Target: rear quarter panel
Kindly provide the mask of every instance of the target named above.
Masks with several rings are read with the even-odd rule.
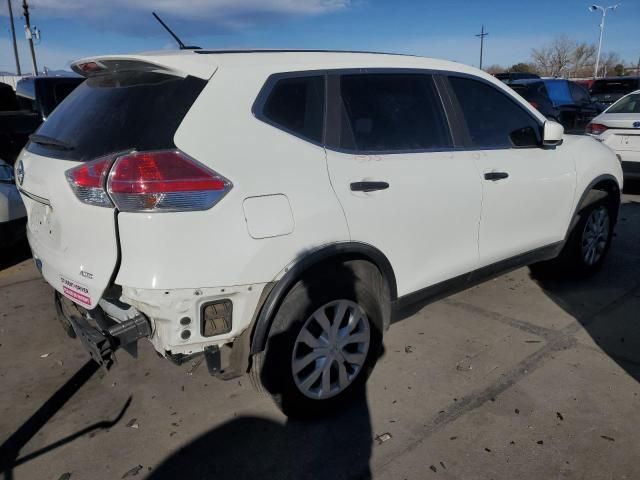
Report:
[[[118,220],[122,258],[116,282],[128,286],[163,289],[242,285],[268,282],[277,278],[288,264],[308,251],[328,243],[349,240],[349,234],[345,218],[329,181],[324,149],[282,131],[259,120],[252,113],[252,106],[259,92],[272,70],[267,67],[220,67],[186,116],[175,136],[175,144],[183,151],[227,178],[234,184],[232,190],[210,210],[198,212],[151,214],[119,213]],[[291,233],[270,238],[252,238],[246,224],[243,203],[247,198],[266,195],[285,195],[290,205],[294,221]]]

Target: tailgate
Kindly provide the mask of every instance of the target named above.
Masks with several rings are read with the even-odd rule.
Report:
[[[138,59],[103,59],[89,62],[96,70],[59,105],[41,126],[21,154],[16,165],[16,177],[27,210],[29,242],[44,277],[55,289],[78,304],[90,309],[96,306],[118,267],[119,251],[115,208],[108,198],[103,173],[96,174],[96,165],[108,166],[106,159],[125,152],[176,149],[173,138],[180,123],[206,84],[206,80]],[[80,177],[67,178],[66,173],[77,166]],[[95,184],[96,175],[101,183]]]
[[[96,306],[111,279],[118,262],[118,247],[114,209],[92,206],[79,201],[66,180],[65,172],[79,164],[79,162],[45,157],[34,154],[25,150],[18,159],[16,175],[28,215],[27,233],[34,258],[41,267],[41,271],[46,281],[58,291],[77,303],[90,309]]]

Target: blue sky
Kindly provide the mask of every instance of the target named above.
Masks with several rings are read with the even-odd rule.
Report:
[[[32,21],[42,32],[41,42],[36,47],[39,63],[53,69],[66,68],[72,60],[85,56],[172,48],[174,44],[155,22],[150,13],[154,9],[176,30],[186,43],[212,48],[308,48],[370,50],[409,53],[444,58],[477,65],[480,45],[474,36],[483,24],[489,33],[485,45],[485,65],[496,64],[508,65],[529,60],[531,49],[551,41],[555,36],[564,34],[575,40],[597,42],[599,15],[587,10],[588,2],[573,0],[504,1],[500,0],[469,1],[453,0],[442,2],[407,0],[392,1],[364,0],[30,0]],[[640,0],[628,0],[607,17],[603,51],[616,51],[628,62],[637,62],[640,55]],[[0,70],[15,71],[11,47],[6,1],[0,1]],[[19,0],[12,0],[23,69],[28,70],[30,66]]]

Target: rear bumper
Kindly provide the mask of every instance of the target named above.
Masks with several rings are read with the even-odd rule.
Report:
[[[26,224],[27,218],[23,217],[21,218],[5,222],[0,222],[0,247],[7,247],[13,245],[26,237]]]
[[[261,294],[266,284],[252,284],[235,286],[203,288],[173,289],[145,289],[123,286],[119,300],[133,307],[151,320],[154,329],[150,339],[156,350],[164,356],[175,355],[191,355],[204,352],[207,347],[214,346],[220,347],[232,343],[249,328],[259,305]],[[205,328],[207,306],[229,304],[231,311],[228,327],[224,332],[212,334]]]

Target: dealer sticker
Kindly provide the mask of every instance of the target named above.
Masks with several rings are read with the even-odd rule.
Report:
[[[79,303],[86,306],[91,307],[91,300],[88,288],[84,286],[73,281],[67,279],[61,276],[61,282],[63,290],[63,294],[70,299]]]

